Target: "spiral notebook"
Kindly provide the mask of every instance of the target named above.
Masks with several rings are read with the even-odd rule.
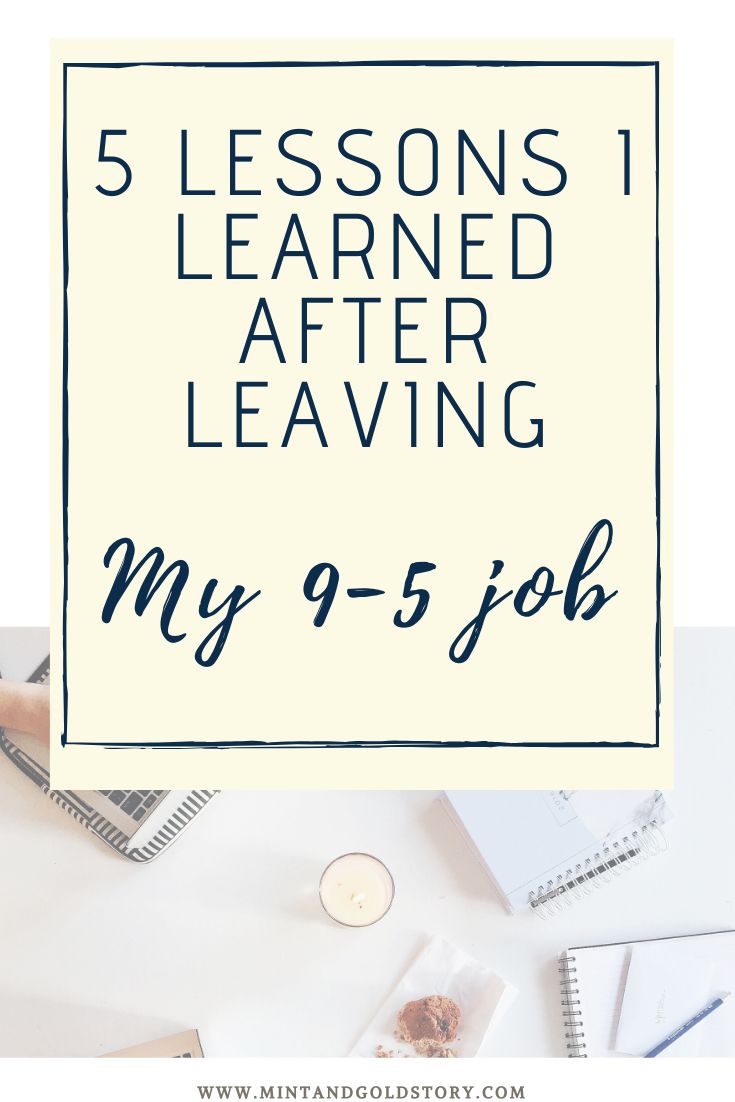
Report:
[[[570,1057],[607,1057],[643,1055],[646,1051],[713,998],[735,989],[735,930],[567,949],[559,958],[562,1014],[565,1044]],[[735,999],[730,999],[723,1007],[663,1052],[662,1056],[735,1056]],[[688,985],[699,989],[690,991],[691,1007],[675,1003],[682,997],[675,984],[684,972],[691,977]],[[633,962],[637,965],[635,991],[631,991]],[[664,959],[669,979],[661,979]],[[651,982],[642,985],[648,976]]]
[[[556,791],[455,791],[445,793],[444,804],[464,834],[511,912],[529,908],[543,917],[584,896],[644,860],[669,848],[665,826],[672,814],[662,792],[626,791]]]

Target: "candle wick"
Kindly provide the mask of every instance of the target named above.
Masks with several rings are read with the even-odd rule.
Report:
[[[360,904],[364,901],[365,895],[363,892],[353,893],[351,898],[354,903]]]

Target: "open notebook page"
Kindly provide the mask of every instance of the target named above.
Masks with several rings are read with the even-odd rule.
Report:
[[[735,991],[735,930],[706,934],[632,943],[570,948],[566,953],[577,973],[572,974],[580,1016],[577,1020],[579,1030],[584,1033],[585,1055],[590,1056],[618,1057],[615,1046],[632,944],[642,950],[647,945],[658,945],[664,940],[675,949],[680,946],[682,953],[699,958],[711,977],[711,987],[706,1001],[726,991]],[[735,1049],[735,999],[731,999],[697,1028],[701,1030],[699,1054],[703,1056],[732,1056]],[[670,1052],[661,1053],[661,1057],[675,1054],[673,1045]]]

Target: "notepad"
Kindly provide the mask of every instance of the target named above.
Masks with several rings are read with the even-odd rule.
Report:
[[[672,813],[661,792],[629,791],[454,791],[445,793],[445,806],[468,840],[510,911],[529,908],[541,914],[552,912],[613,880],[618,874],[669,848],[665,827]]]
[[[735,930],[634,942],[570,948],[560,955],[561,1008],[566,1046],[571,1057],[643,1055],[649,1048],[648,1040],[656,1044],[716,996],[735,990]],[[725,1006],[664,1051],[659,1058],[699,1054],[703,1056],[735,1056],[735,1000],[729,1000]],[[662,985],[662,971],[679,969],[697,977],[687,1006],[687,994],[680,984]],[[629,970],[633,986],[627,991]],[[621,1046],[634,1052],[620,1052]]]
[[[713,961],[706,961],[682,948],[675,940],[631,946],[625,986],[615,1042],[616,1051],[623,1054],[644,1056],[663,1040],[692,1018],[708,1003],[714,980],[715,965]],[[695,1028],[682,1035],[672,1047],[669,1055],[676,1057],[698,1056],[705,1030]]]

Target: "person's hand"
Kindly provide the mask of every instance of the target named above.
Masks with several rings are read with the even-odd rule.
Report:
[[[0,726],[24,732],[46,742],[50,740],[50,694],[48,686],[29,683],[17,683],[0,679]]]

